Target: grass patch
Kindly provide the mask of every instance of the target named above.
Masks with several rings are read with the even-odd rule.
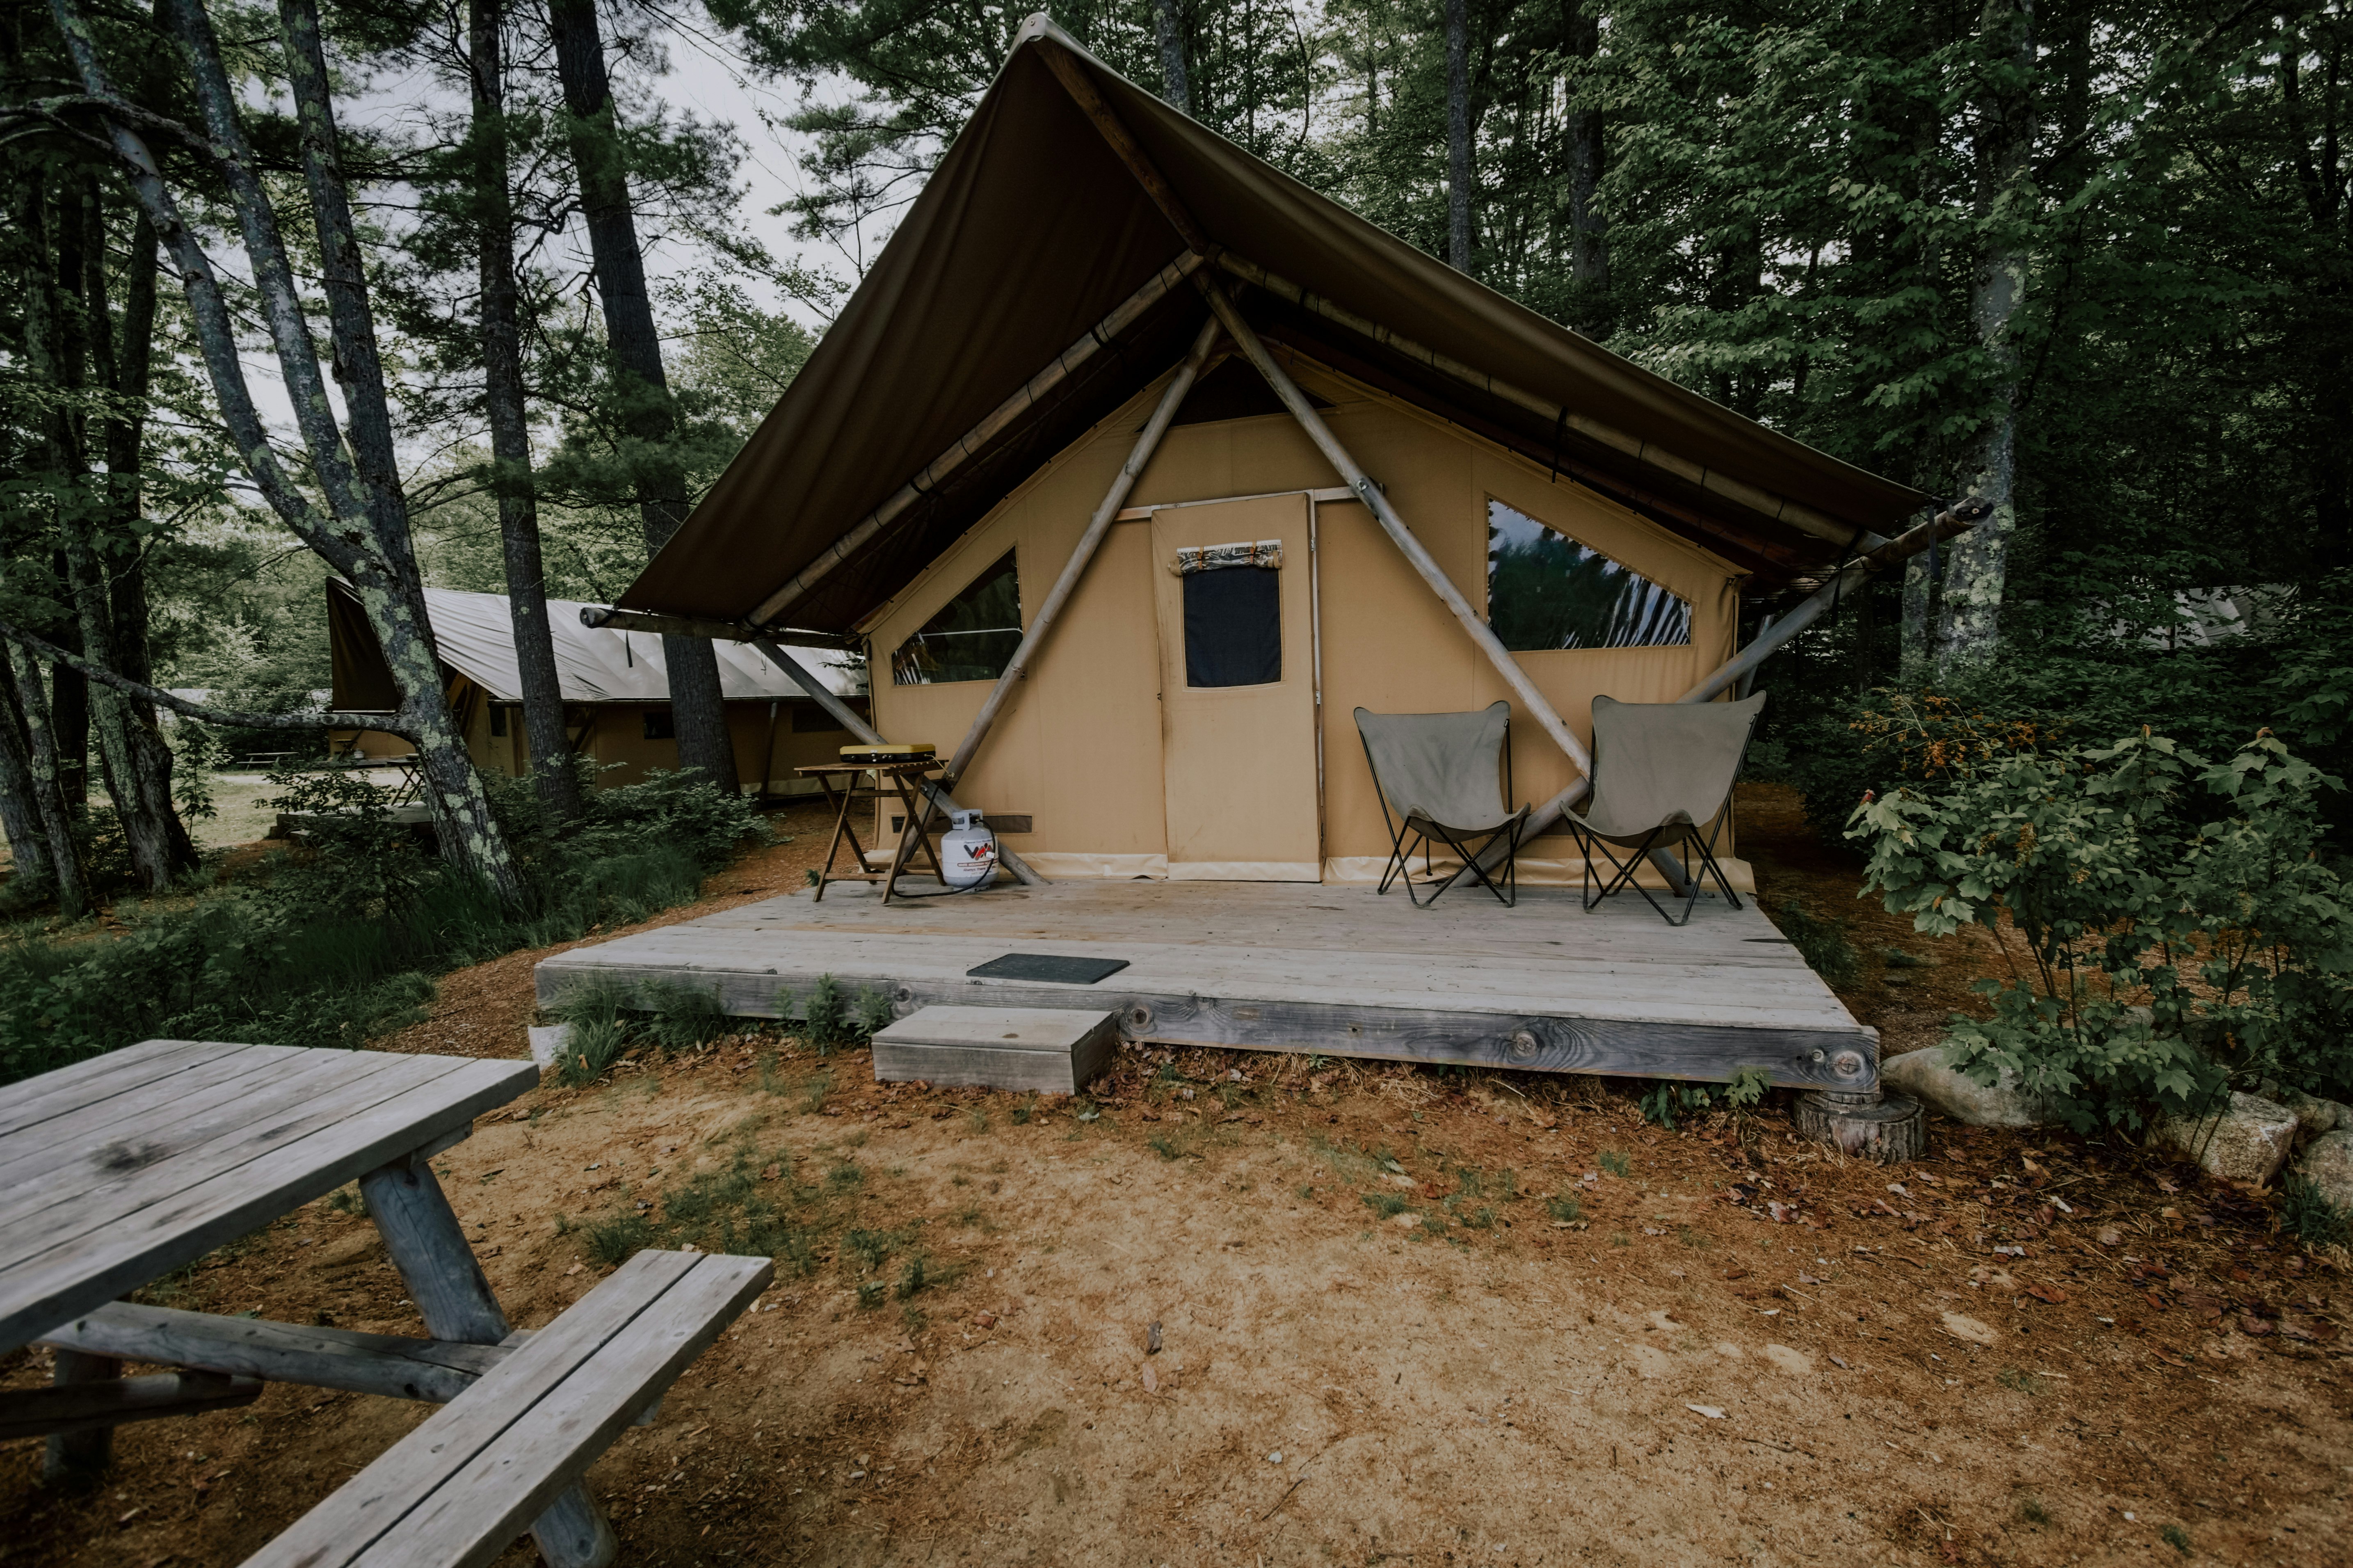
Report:
[[[1630,1159],[1623,1152],[1614,1150],[1604,1150],[1598,1155],[1598,1161],[1601,1169],[1609,1174],[1622,1179],[1630,1177],[1632,1170]]]
[[[2186,1531],[2179,1524],[2168,1524],[2160,1530],[2160,1537],[2185,1558],[2193,1554],[2192,1545]]]
[[[1012,1107],[1009,1118],[1016,1126],[1026,1126],[1031,1121],[1035,1109],[1035,1103],[1031,1100],[1024,1100]]]
[[[1388,1219],[1407,1211],[1409,1207],[1408,1201],[1395,1193],[1376,1192],[1363,1194],[1363,1202],[1384,1219]]]
[[[586,1249],[592,1261],[601,1266],[617,1266],[649,1244],[653,1229],[642,1214],[632,1213],[607,1221],[592,1222],[586,1229]]]
[[[2048,1385],[2046,1379],[2035,1373],[2013,1367],[1997,1372],[1996,1381],[2000,1386],[2032,1396],[2043,1393]]]
[[[2342,1245],[2353,1238],[2353,1212],[2331,1202],[2316,1185],[2300,1176],[2291,1176],[2283,1187],[2280,1209],[2280,1224],[2309,1246]]]
[[[2047,1527],[2052,1523],[2052,1516],[2043,1503],[2033,1493],[2021,1495],[2017,1504],[2018,1517],[2026,1523],[2039,1528]]]
[[[1552,1220],[1567,1224],[1574,1224],[1583,1219],[1584,1214],[1581,1197],[1576,1194],[1566,1193],[1556,1195],[1546,1201],[1546,1213]]]

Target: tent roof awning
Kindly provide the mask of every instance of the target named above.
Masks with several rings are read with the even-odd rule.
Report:
[[[1844,554],[1857,530],[1883,531],[1924,503],[1920,494],[1810,448],[1632,364],[1462,275],[1241,150],[1113,72],[1043,17],[1032,17],[987,95],[781,401],[680,530],[619,601],[627,609],[740,623],[911,481],[921,496],[811,586],[782,617],[793,626],[843,632],[908,581],[1021,478],[1172,366],[1207,311],[1172,269],[1205,269],[1236,290],[1250,320],[1268,338],[1550,464],[1777,584],[1813,572]],[[1174,282],[944,475],[924,470],[1160,274]],[[1056,74],[1054,54],[1089,83],[1157,170],[1208,253],[1195,250]]]
[[[550,599],[546,603],[562,700],[568,704],[667,703],[669,694],[662,638],[646,633],[588,628],[580,620],[581,603]],[[509,599],[502,595],[426,588],[427,609],[441,664],[482,688],[495,701],[521,702],[522,692]],[[329,581],[330,637],[334,654],[334,706],[363,712],[390,712],[398,703],[390,674],[360,604],[347,584]],[[722,641],[715,645],[723,696],[728,700],[807,699],[805,691],[755,647]],[[816,654],[805,662],[837,696],[862,696],[864,687],[856,673]]]

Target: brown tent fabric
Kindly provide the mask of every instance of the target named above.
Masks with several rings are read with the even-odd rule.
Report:
[[[1141,144],[1213,242],[1428,347],[1699,463],[1859,527],[1883,530],[1923,503],[1919,494],[1808,448],[1633,365],[1453,270],[1244,152],[1117,75],[1039,16],[1028,22],[1004,69],[794,384],[725,473],[620,602],[627,608],[737,621],[1187,248],[1054,74],[1047,51],[1067,50]],[[842,631],[900,588],[1014,484],[1174,362],[1207,310],[1191,288],[1178,288],[788,611],[792,625]],[[1241,291],[1244,308],[1264,334],[1537,459],[1550,452],[1622,489],[1617,497],[1778,583],[1837,558],[1841,546],[1772,522],[1460,384],[1272,295]]]
[[[399,690],[375,633],[353,590],[343,581],[330,579],[326,586],[327,626],[331,655],[332,707],[343,712],[391,714],[400,707]]]

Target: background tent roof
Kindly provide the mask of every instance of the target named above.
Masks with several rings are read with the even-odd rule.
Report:
[[[1263,290],[1237,291],[1261,334],[1590,483],[1778,586],[1836,560],[1847,546],[1726,499],[1705,474],[1764,490],[1852,527],[1886,530],[1925,498],[1777,433],[1631,364],[1463,276],[1244,152],[1119,76],[1041,17],[1031,17],[997,79],[812,356],[741,454],[619,603],[628,609],[739,621],[1189,247],[1054,74],[1049,52],[1063,51],[1129,130],[1208,239],[1370,322],[1672,456],[1685,478],[1431,368],[1378,340]],[[1020,479],[1175,364],[1207,309],[1191,287],[1177,286],[1134,322],[788,610],[791,625],[840,632],[900,588]]]
[[[660,636],[588,628],[580,622],[580,603],[550,599],[547,603],[562,699],[568,704],[664,703],[670,699]],[[508,598],[504,596],[427,588],[424,594],[437,648],[444,667],[463,675],[498,700],[520,702],[522,692]],[[389,712],[397,705],[396,690],[364,611],[347,584],[330,581],[328,598],[334,707],[359,712]],[[723,693],[728,700],[803,699],[807,694],[776,664],[749,644],[716,643]],[[865,683],[857,672],[834,665],[829,655],[811,651],[805,662],[838,696],[863,695]]]

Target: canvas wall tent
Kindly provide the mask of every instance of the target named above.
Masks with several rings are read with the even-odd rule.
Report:
[[[585,626],[578,603],[552,599],[547,602],[559,682],[574,749],[611,768],[598,776],[604,783],[628,783],[677,765],[660,638]],[[509,600],[504,596],[427,588],[425,597],[447,690],[478,768],[519,776],[531,762],[520,709],[522,695]],[[719,648],[722,684],[743,788],[773,795],[807,792],[813,787],[793,776],[795,766],[830,759],[849,737],[836,720],[764,654],[749,647],[724,643]],[[330,582],[327,599],[334,708],[358,712],[392,711],[397,701],[391,676],[365,615],[347,585]],[[807,663],[833,693],[863,709],[863,673],[811,657]],[[398,756],[413,749],[406,741],[383,732],[338,732],[336,744],[368,757]]]
[[[1674,701],[1733,654],[1738,596],[1809,585],[1891,533],[1925,498],[1743,418],[1517,306],[1261,163],[1111,71],[1041,16],[1026,23],[1005,69],[786,397],[700,506],[621,600],[617,621],[750,638],[787,627],[865,637],[876,674],[873,722],[888,736],[978,747],[955,783],[960,800],[1021,824],[1006,842],[1043,874],[1368,880],[1388,843],[1349,712],[1462,710],[1512,699],[1514,785],[1541,801],[1577,779],[1593,696]],[[1263,543],[1252,565],[1180,573],[1180,551]],[[1018,683],[993,680],[1050,600],[1059,616]],[[1557,839],[1533,850],[1536,862],[1567,860]],[[1076,569],[1065,610],[1053,585]]]

